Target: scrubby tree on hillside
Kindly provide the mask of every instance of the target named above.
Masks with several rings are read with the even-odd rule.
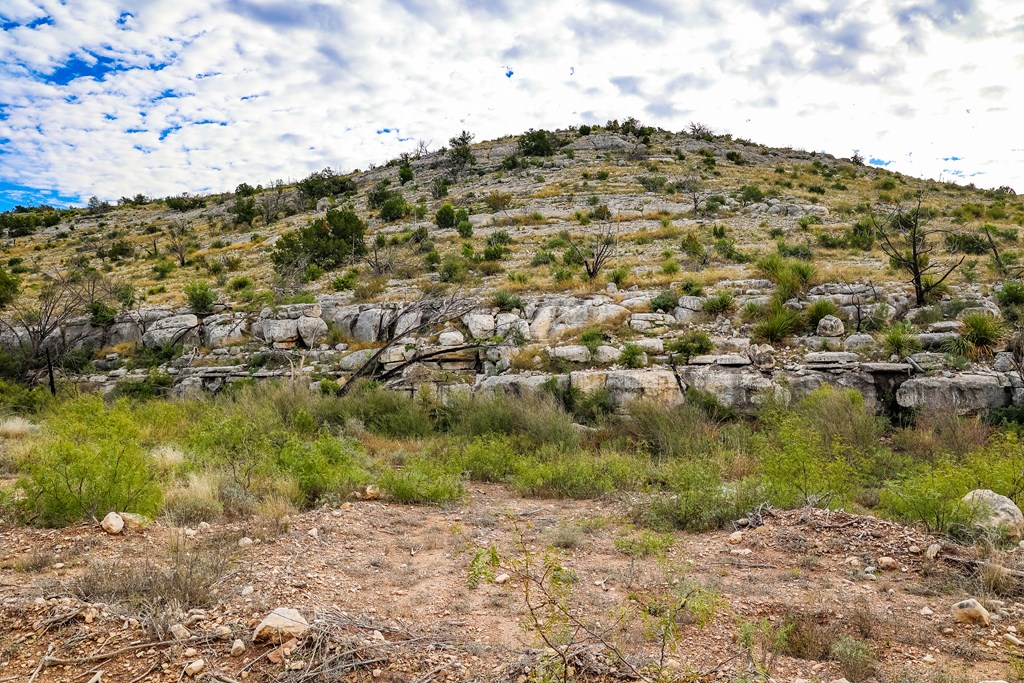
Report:
[[[277,242],[271,257],[278,271],[299,267],[300,271],[310,263],[326,270],[336,269],[366,254],[365,225],[354,211],[346,209],[329,209],[324,218],[316,219],[306,227],[285,233]]]
[[[465,130],[458,136],[454,137],[449,140],[449,147],[445,152],[445,163],[452,178],[457,180],[467,167],[475,165],[476,159],[471,149],[471,145],[475,136]]]
[[[964,261],[966,253],[944,262],[934,258],[939,236],[950,231],[930,226],[932,212],[922,205],[923,196],[919,194],[913,204],[877,210],[871,214],[870,219],[877,235],[881,247],[888,257],[892,267],[907,273],[914,288],[916,305],[923,306],[926,302],[929,294],[938,288]]]

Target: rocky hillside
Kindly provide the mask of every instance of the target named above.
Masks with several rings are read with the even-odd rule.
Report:
[[[742,410],[751,410],[766,397],[796,398],[825,382],[857,388],[881,410],[915,409],[941,402],[968,411],[1008,406],[1024,396],[1012,350],[1013,324],[1024,294],[1014,281],[1019,226],[1024,219],[1024,203],[1005,188],[989,191],[909,178],[846,159],[715,136],[699,125],[682,134],[648,129],[628,123],[525,135],[476,144],[466,134],[445,148],[342,177],[328,170],[292,184],[280,182],[207,197],[124,198],[116,208],[94,201],[87,210],[60,212],[59,223],[31,230],[9,228],[6,269],[21,279],[21,291],[7,307],[3,344],[13,355],[30,356],[25,373],[40,380],[45,349],[58,359],[58,373],[111,391],[220,389],[226,381],[303,374],[311,381],[343,383],[353,372],[432,392],[532,388],[549,380],[582,391],[607,390],[617,403],[642,394],[673,402],[692,387]],[[324,235],[358,223],[360,244]],[[49,319],[32,318],[41,294]],[[53,303],[55,288],[70,294]]]

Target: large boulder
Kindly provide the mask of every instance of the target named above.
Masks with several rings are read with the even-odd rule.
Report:
[[[905,408],[918,408],[926,410],[943,409],[953,409],[961,413],[966,413],[987,410],[1008,405],[1011,400],[1010,387],[1004,386],[998,375],[968,374],[961,374],[948,377],[922,377],[910,379],[901,384],[896,393],[896,398],[899,405]]]
[[[292,318],[280,319],[273,318],[263,320],[258,323],[258,333],[267,344],[277,346],[293,345],[298,342],[299,335],[298,331],[297,320]]]
[[[531,338],[536,340],[555,339],[573,331],[587,327],[620,322],[630,315],[630,310],[620,305],[599,300],[574,300],[566,302],[541,305],[537,307],[530,323]]]
[[[845,332],[845,327],[843,321],[837,317],[831,315],[827,315],[819,320],[817,327],[817,335],[821,337],[827,337],[832,338],[842,336]]]
[[[162,348],[169,345],[194,343],[198,340],[199,326],[199,319],[193,314],[183,314],[160,319],[153,322],[142,336],[142,343],[148,348]]]
[[[212,349],[228,346],[233,343],[243,341],[249,333],[249,324],[246,317],[232,314],[220,314],[207,317],[203,322],[203,342],[206,347]]]
[[[1009,498],[987,489],[979,489],[968,492],[962,500],[977,511],[976,525],[985,530],[1003,533],[1009,538],[1018,539],[1024,537],[1024,515],[1016,504]]]
[[[370,308],[360,312],[351,329],[351,336],[354,341],[365,343],[372,343],[386,336],[387,329],[391,321],[392,310],[383,308]]]
[[[749,368],[729,368],[715,364],[710,365],[691,365],[679,368],[681,377],[687,388],[692,388],[712,394],[721,403],[746,413],[756,413],[765,402],[771,400],[788,403],[791,397],[790,392],[785,388],[760,372]]]
[[[328,330],[328,326],[321,318],[317,317],[304,316],[297,319],[296,324],[298,334],[305,346],[309,348],[312,348],[327,338]]]
[[[466,326],[472,338],[476,340],[488,339],[494,336],[496,328],[495,316],[489,313],[477,312],[469,312],[462,317],[462,321]]]

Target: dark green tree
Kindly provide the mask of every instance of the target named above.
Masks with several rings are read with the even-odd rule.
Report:
[[[277,270],[288,269],[312,264],[327,270],[335,269],[366,254],[365,233],[365,225],[355,212],[347,209],[329,209],[325,217],[315,220],[307,227],[285,233],[277,242],[271,256]]]

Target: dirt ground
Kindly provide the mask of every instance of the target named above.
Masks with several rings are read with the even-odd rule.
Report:
[[[558,585],[573,634],[573,673],[580,680],[659,680],[678,680],[672,676],[733,680],[760,664],[777,680],[833,680],[844,676],[843,663],[770,655],[771,647],[743,647],[743,624],[765,620],[769,631],[800,615],[869,643],[877,653],[877,667],[863,675],[880,680],[1010,680],[1011,663],[1024,647],[1012,643],[1014,632],[1024,628],[1024,605],[985,590],[957,558],[971,558],[971,550],[946,543],[933,561],[927,548],[943,541],[886,521],[817,509],[764,515],[762,527],[697,534],[643,535],[628,522],[628,500],[577,501],[521,499],[502,487],[476,485],[463,506],[447,509],[358,501],[293,516],[285,529],[241,523],[182,530],[155,523],[111,536],[94,524],[61,529],[3,528],[0,535],[0,681],[180,681],[191,677],[227,682],[244,680],[527,681],[549,651],[532,625],[525,594],[536,606],[546,596],[523,574],[522,561],[532,551],[535,573],[543,572],[542,553],[556,553],[570,580]],[[147,561],[166,563],[170,547],[230,547],[231,564],[210,591],[208,607],[175,612],[174,606],[87,602],[80,599],[83,575],[113,577]],[[668,595],[681,585],[701,587],[713,605],[705,623],[681,618],[677,640],[664,648],[654,629],[656,596]],[[252,642],[253,629],[271,610],[295,607],[313,626],[293,642]],[[969,596],[982,600],[994,616],[991,628],[953,623],[950,606]],[[636,538],[658,539],[659,546],[648,558],[622,551]],[[550,636],[559,627],[539,608],[534,610]],[[477,587],[469,587],[475,556],[483,569]],[[168,628],[175,620],[189,631],[177,641]],[[488,562],[492,545],[500,558],[497,567]],[[201,670],[188,669],[201,658]]]

